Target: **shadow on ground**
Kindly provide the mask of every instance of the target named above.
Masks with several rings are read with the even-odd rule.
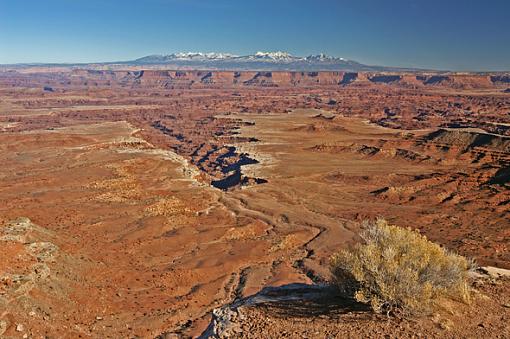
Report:
[[[274,316],[285,317],[303,317],[326,316],[334,316],[354,312],[365,312],[371,310],[368,306],[360,303],[351,298],[342,297],[334,286],[326,285],[291,284],[278,287],[267,287],[256,294],[239,301],[242,305],[252,306],[265,309],[270,314]]]
[[[312,318],[317,317],[338,318],[339,314],[358,313],[370,314],[368,306],[357,302],[353,299],[342,297],[334,286],[321,284],[311,285],[296,283],[275,287],[267,287],[252,296],[240,299],[213,311],[212,320],[208,327],[199,338],[220,338],[239,331],[242,311],[250,308],[262,310],[268,317],[293,318]]]

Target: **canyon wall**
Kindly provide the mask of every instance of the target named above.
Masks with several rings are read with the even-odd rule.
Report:
[[[485,74],[426,74],[404,73],[379,73],[330,71],[308,72],[274,71],[246,71],[154,70],[122,71],[73,69],[68,71],[29,73],[22,73],[14,71],[6,72],[0,72],[0,81],[4,83],[9,82],[13,85],[26,84],[28,78],[32,83],[38,79],[41,83],[52,84],[97,86],[110,86],[115,85],[133,87],[164,88],[171,88],[244,87],[277,87],[344,86],[394,85],[406,88],[419,88],[428,87],[466,89],[499,89],[503,91],[510,86],[510,75],[500,74],[495,75]]]

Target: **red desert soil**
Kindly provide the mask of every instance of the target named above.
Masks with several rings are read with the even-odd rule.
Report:
[[[193,336],[202,334],[210,323],[212,310],[234,302],[241,303],[266,287],[304,284],[321,283],[328,279],[328,256],[355,240],[361,220],[383,216],[397,225],[413,227],[450,249],[477,260],[478,264],[510,268],[510,182],[510,94],[504,93],[508,79],[503,76],[433,76],[358,74],[354,77],[338,71],[313,74],[250,72],[109,72],[73,71],[32,73],[0,72],[0,321],[0,337],[148,337],[178,335]],[[237,329],[252,337],[287,337],[367,336],[508,337],[510,285],[504,278],[479,281],[474,303],[445,306],[455,310],[412,322],[381,319],[348,302],[325,305],[314,299],[303,306],[280,301],[246,307]]]

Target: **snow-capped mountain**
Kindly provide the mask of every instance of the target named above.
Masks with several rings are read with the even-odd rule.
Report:
[[[135,60],[73,64],[20,64],[20,67],[37,65],[50,67],[55,66],[88,67],[92,69],[122,69],[127,66],[144,69],[199,70],[207,71],[218,70],[241,71],[282,71],[305,72],[330,71],[341,71],[358,72],[362,71],[379,72],[418,71],[418,69],[366,65],[358,62],[340,57],[330,56],[323,53],[314,55],[302,56],[296,56],[284,51],[267,52],[259,51],[253,54],[239,56],[231,53],[205,52],[182,52],[165,55],[149,55]]]
[[[196,52],[181,52],[179,53],[174,53],[167,55],[152,55],[140,58],[141,59],[134,60],[139,63],[164,63],[173,61],[178,60],[185,61],[196,60],[200,61],[217,60],[223,60],[235,58],[238,56],[228,53],[218,53],[212,52],[208,53]]]
[[[258,51],[254,55],[250,55],[245,58],[247,58],[253,60],[264,60],[282,62],[287,62],[294,61],[300,59],[300,58],[292,56],[290,53],[280,51],[274,52],[264,52]]]
[[[193,59],[198,60],[219,60],[233,58],[237,57],[238,56],[228,53],[220,53],[212,52],[208,53],[194,52],[187,52],[183,53],[177,53],[169,55],[168,57],[183,60]]]
[[[385,69],[381,67],[364,65],[358,62],[338,57],[329,56],[325,54],[310,55],[305,57],[295,56],[287,52],[280,51],[272,52],[264,52],[260,51],[253,54],[241,56],[229,53],[204,52],[194,52],[174,53],[167,55],[151,55],[126,63],[138,65],[163,65],[174,68],[213,70],[278,70],[301,71],[340,70],[341,71],[379,71]]]
[[[338,58],[326,55],[327,54],[322,53],[320,54],[314,55],[310,55],[304,58],[308,61],[349,61],[346,59],[342,58]]]
[[[167,55],[151,55],[135,60],[142,62],[148,62],[153,61],[158,62],[162,61],[183,60],[225,60],[248,61],[294,62],[297,61],[348,61],[345,59],[332,57],[325,54],[312,55],[305,57],[300,57],[294,56],[287,52],[278,51],[274,52],[265,52],[259,51],[252,55],[240,56],[229,53],[223,53],[211,52],[207,53],[197,52],[186,52],[174,53]]]

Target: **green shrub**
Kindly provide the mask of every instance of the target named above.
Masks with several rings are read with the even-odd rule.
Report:
[[[393,314],[397,313],[407,315],[416,314],[431,311],[439,297],[448,296],[469,302],[469,291],[467,279],[468,272],[471,267],[470,262],[463,257],[449,252],[435,243],[428,241],[426,237],[413,230],[390,225],[383,218],[371,223],[365,222],[361,237],[364,241],[357,245],[351,250],[345,250],[332,256],[330,264],[335,282],[342,292],[352,295],[358,301],[370,304],[373,310],[379,313]]]

